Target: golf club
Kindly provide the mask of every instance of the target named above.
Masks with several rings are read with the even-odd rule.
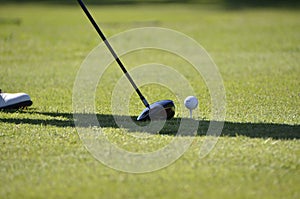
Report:
[[[136,121],[157,120],[171,119],[175,114],[175,106],[173,101],[171,100],[162,100],[154,103],[150,105],[149,104],[146,99],[142,94],[127,71],[123,64],[112,47],[99,27],[86,7],[82,0],[78,0],[78,2],[88,18],[105,44],[120,67],[135,90],[136,92],[139,96],[142,102],[145,106],[146,107],[138,117]]]

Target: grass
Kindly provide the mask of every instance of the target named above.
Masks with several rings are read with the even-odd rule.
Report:
[[[300,116],[299,84],[300,67],[299,12],[295,10],[266,8],[262,9],[226,10],[186,5],[162,5],[92,6],[91,10],[103,28],[108,37],[128,29],[147,26],[157,26],[175,29],[188,35],[200,43],[209,53],[217,64],[224,81],[226,92],[226,120],[222,134],[213,150],[205,158],[199,159],[199,150],[203,143],[210,119],[210,97],[202,79],[190,71],[189,66],[183,67],[184,62],[167,54],[159,54],[149,51],[132,53],[124,57],[125,64],[130,69],[139,64],[156,60],[173,66],[185,75],[195,89],[200,101],[197,118],[200,122],[197,136],[186,153],[179,159],[168,167],[154,172],[142,174],[130,174],[111,169],[98,162],[85,148],[74,126],[72,111],[72,90],[76,75],[81,63],[85,57],[100,41],[78,6],[43,5],[29,4],[19,5],[9,4],[0,7],[0,85],[2,90],[9,92],[26,92],[30,94],[34,103],[28,110],[0,112],[0,198],[7,198],[254,198],[299,198],[300,172],[299,164],[300,146],[299,142],[300,128]],[[170,142],[173,138],[178,126],[178,118],[185,116],[180,114],[170,121],[160,133],[141,140],[133,136],[144,133],[118,127],[113,120],[110,108],[110,98],[114,85],[123,73],[113,64],[106,72],[97,89],[97,116],[103,126],[104,133],[120,147],[132,151],[152,151]],[[141,87],[151,102],[165,97],[162,89],[154,85]],[[143,108],[134,94],[131,101],[136,103],[130,109],[131,116],[136,116]]]

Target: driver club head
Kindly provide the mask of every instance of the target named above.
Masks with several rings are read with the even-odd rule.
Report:
[[[160,100],[162,101],[158,101],[150,105],[150,110],[149,108],[145,108],[139,116],[138,115],[137,121],[157,120],[164,120],[173,118],[173,117],[175,114],[175,106],[173,101],[171,100]]]

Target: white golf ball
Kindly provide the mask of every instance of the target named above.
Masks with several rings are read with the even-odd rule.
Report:
[[[187,106],[185,107],[191,110],[195,109],[198,105],[198,99],[196,97],[192,96],[188,96],[184,101],[184,105]]]

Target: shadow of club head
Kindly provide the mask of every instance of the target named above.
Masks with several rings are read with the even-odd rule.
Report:
[[[160,100],[162,101],[158,101],[150,105],[150,110],[149,108],[145,108],[139,116],[138,115],[137,121],[157,120],[168,120],[174,117],[175,113],[175,106],[173,101],[171,100]]]

